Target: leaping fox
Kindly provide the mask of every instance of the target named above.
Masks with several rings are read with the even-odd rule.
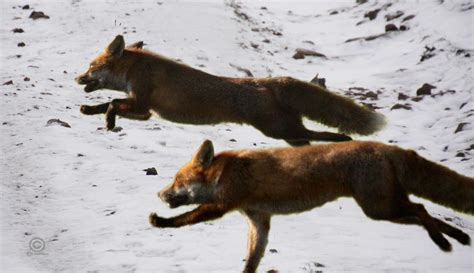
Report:
[[[176,122],[192,124],[215,124],[224,122],[243,123],[251,125],[267,136],[283,140],[294,146],[305,145],[312,141],[342,141],[351,140],[349,136],[337,133],[312,131],[305,128],[302,122],[303,116],[333,127],[344,133],[371,134],[382,128],[385,122],[383,115],[371,111],[347,98],[335,94],[318,85],[297,80],[290,77],[260,78],[232,78],[215,76],[142,49],[143,43],[125,47],[124,37],[118,35],[108,46],[105,51],[91,62],[88,70],[76,78],[77,83],[85,85],[84,91],[90,92],[104,88],[126,92],[129,97],[93,106],[82,105],[80,109],[83,114],[89,115],[105,113],[107,129],[114,129],[116,115],[131,119],[146,120],[151,118],[151,109],[165,119]]]
[[[474,214],[474,179],[457,173],[447,168],[425,159],[411,151],[380,143],[355,141],[293,148],[282,148],[226,151],[215,156],[211,141],[205,141],[191,160],[178,171],[172,183],[157,195],[172,208],[190,204],[200,204],[197,208],[189,212],[170,218],[164,218],[152,213],[149,217],[150,224],[159,228],[175,228],[216,219],[231,211],[238,210],[247,216],[249,224],[248,241],[248,252],[244,272],[248,273],[255,272],[264,253],[270,228],[271,215],[297,213],[312,209],[341,197],[353,197],[367,216],[375,220],[383,220],[404,224],[415,224],[424,227],[435,244],[444,251],[451,251],[451,245],[444,235],[451,237],[464,245],[470,245],[470,236],[461,230],[431,216],[423,205],[411,202],[408,195],[413,194],[465,213]]]

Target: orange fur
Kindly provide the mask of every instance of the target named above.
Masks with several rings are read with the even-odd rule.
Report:
[[[214,156],[213,144],[209,141],[205,141],[198,150],[192,160],[182,167],[177,173],[174,181],[159,193],[160,198],[172,208],[188,204],[201,204],[196,210],[171,218],[163,218],[151,213],[149,222],[156,227],[177,227],[219,218],[229,211],[239,210],[249,218],[248,256],[244,272],[255,272],[265,249],[272,215],[297,213],[309,210],[341,197],[353,197],[368,217],[377,220],[383,220],[406,224],[417,224],[424,227],[433,241],[444,251],[451,251],[451,245],[442,234],[448,235],[463,244],[470,244],[470,238],[466,233],[439,220],[430,216],[422,205],[413,203],[408,199],[408,194],[412,193],[449,207],[468,213],[474,213],[474,179],[457,173],[447,168],[422,158],[414,152],[376,142],[367,142],[357,141],[293,148],[282,148],[226,151]]]

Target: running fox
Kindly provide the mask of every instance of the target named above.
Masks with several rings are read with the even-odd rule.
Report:
[[[474,179],[463,175],[421,157],[416,152],[376,142],[355,141],[293,148],[282,148],[226,151],[215,156],[212,142],[206,140],[200,147],[191,160],[178,171],[172,183],[157,194],[171,208],[191,204],[200,204],[197,208],[189,212],[170,218],[162,218],[153,213],[149,217],[150,224],[158,228],[179,227],[216,219],[231,211],[238,210],[248,217],[249,228],[248,237],[248,253],[244,272],[255,272],[264,253],[270,227],[270,219],[273,214],[286,214],[297,213],[312,209],[339,198],[352,196],[369,218],[404,224],[416,224],[424,227],[435,244],[444,251],[451,251],[451,245],[443,234],[453,238],[464,245],[470,245],[470,236],[461,230],[429,215],[423,205],[411,202],[408,195],[413,194],[465,213],[474,214]]]
[[[303,116],[336,128],[345,133],[371,134],[382,128],[385,122],[383,115],[371,111],[365,107],[358,105],[349,99],[332,93],[318,85],[304,82],[288,77],[264,78],[232,78],[215,76],[174,61],[142,49],[143,43],[137,43],[126,48],[123,36],[118,35],[108,46],[105,51],[91,62],[88,70],[76,78],[77,84],[85,85],[84,92],[91,92],[103,88],[127,92],[128,97],[93,106],[82,105],[80,111],[87,115],[106,113],[106,125],[109,130],[114,129],[116,115],[131,119],[146,120],[151,118],[151,109],[165,119],[176,122],[194,124],[215,124],[224,122],[245,123],[253,126],[267,136],[284,140],[292,145],[307,145],[311,140],[320,141],[342,141],[351,140],[349,136],[337,133],[311,131],[304,127],[302,120]]]

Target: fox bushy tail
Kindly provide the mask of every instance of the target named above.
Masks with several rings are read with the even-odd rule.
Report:
[[[406,190],[418,196],[429,200],[444,206],[449,207],[458,211],[474,215],[474,178],[462,175],[448,168],[425,159],[413,151],[408,151],[406,157],[406,170],[407,170],[400,181],[404,186]]]
[[[313,84],[304,82],[290,78],[282,78],[284,88],[278,88],[277,95],[278,100],[285,106],[290,108],[313,120],[320,122],[325,125],[338,128],[339,131],[346,133],[357,133],[363,135],[369,135],[383,128],[385,124],[385,119],[382,114],[371,111],[367,107],[356,104],[353,100],[333,93],[320,86]]]

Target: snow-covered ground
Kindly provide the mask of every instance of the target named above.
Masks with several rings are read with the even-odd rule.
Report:
[[[177,169],[188,160],[204,138],[213,140],[217,151],[226,149],[283,146],[284,142],[268,138],[251,127],[228,124],[213,126],[192,126],[167,122],[158,117],[146,122],[118,119],[117,124],[124,129],[117,133],[104,131],[104,116],[85,116],[79,113],[79,105],[104,102],[124,94],[105,91],[87,94],[72,79],[118,34],[123,34],[129,43],[144,39],[147,48],[211,73],[228,76],[245,76],[235,66],[246,68],[259,77],[286,75],[309,81],[317,73],[326,79],[328,88],[374,106],[388,117],[389,124],[380,133],[364,138],[388,142],[416,150],[424,156],[470,176],[474,173],[473,149],[474,100],[473,59],[474,49],[474,4],[468,0],[393,1],[388,8],[385,1],[371,1],[357,6],[355,0],[341,1],[272,2],[196,1],[122,1],[118,0],[24,1],[1,1],[0,43],[1,47],[0,77],[1,217],[1,272],[240,272],[246,252],[246,221],[239,213],[229,214],[220,220],[179,229],[158,230],[149,226],[147,218],[152,210],[166,217],[189,209],[170,210],[156,198],[156,192],[170,182]],[[261,273],[273,269],[283,272],[325,272],[348,271],[371,272],[474,272],[474,249],[453,242],[453,252],[448,254],[439,250],[422,228],[368,220],[352,199],[342,199],[307,213],[273,218],[268,248],[259,268]],[[433,215],[447,219],[474,237],[474,217],[461,214],[422,200]],[[352,38],[382,34],[387,23],[408,28],[370,41],[344,42]],[[308,57],[296,60],[292,58],[297,47],[324,53],[328,58]],[[36,253],[28,247],[33,237],[45,240],[45,249]],[[431,95],[416,97],[416,90],[425,83],[436,86]],[[28,17],[33,10],[42,11],[51,18],[33,20]],[[71,128],[56,125],[46,126],[49,119],[59,119],[70,124]],[[366,19],[363,14],[381,8],[375,20]],[[156,167],[158,176],[146,176],[142,169]],[[384,16],[404,12],[402,16],[388,22]],[[13,33],[14,28],[22,28],[24,33]],[[395,104],[409,109],[391,109]],[[409,14],[416,17],[401,23]],[[307,122],[309,127],[322,128],[311,122]],[[28,3],[31,9],[21,8]]]

